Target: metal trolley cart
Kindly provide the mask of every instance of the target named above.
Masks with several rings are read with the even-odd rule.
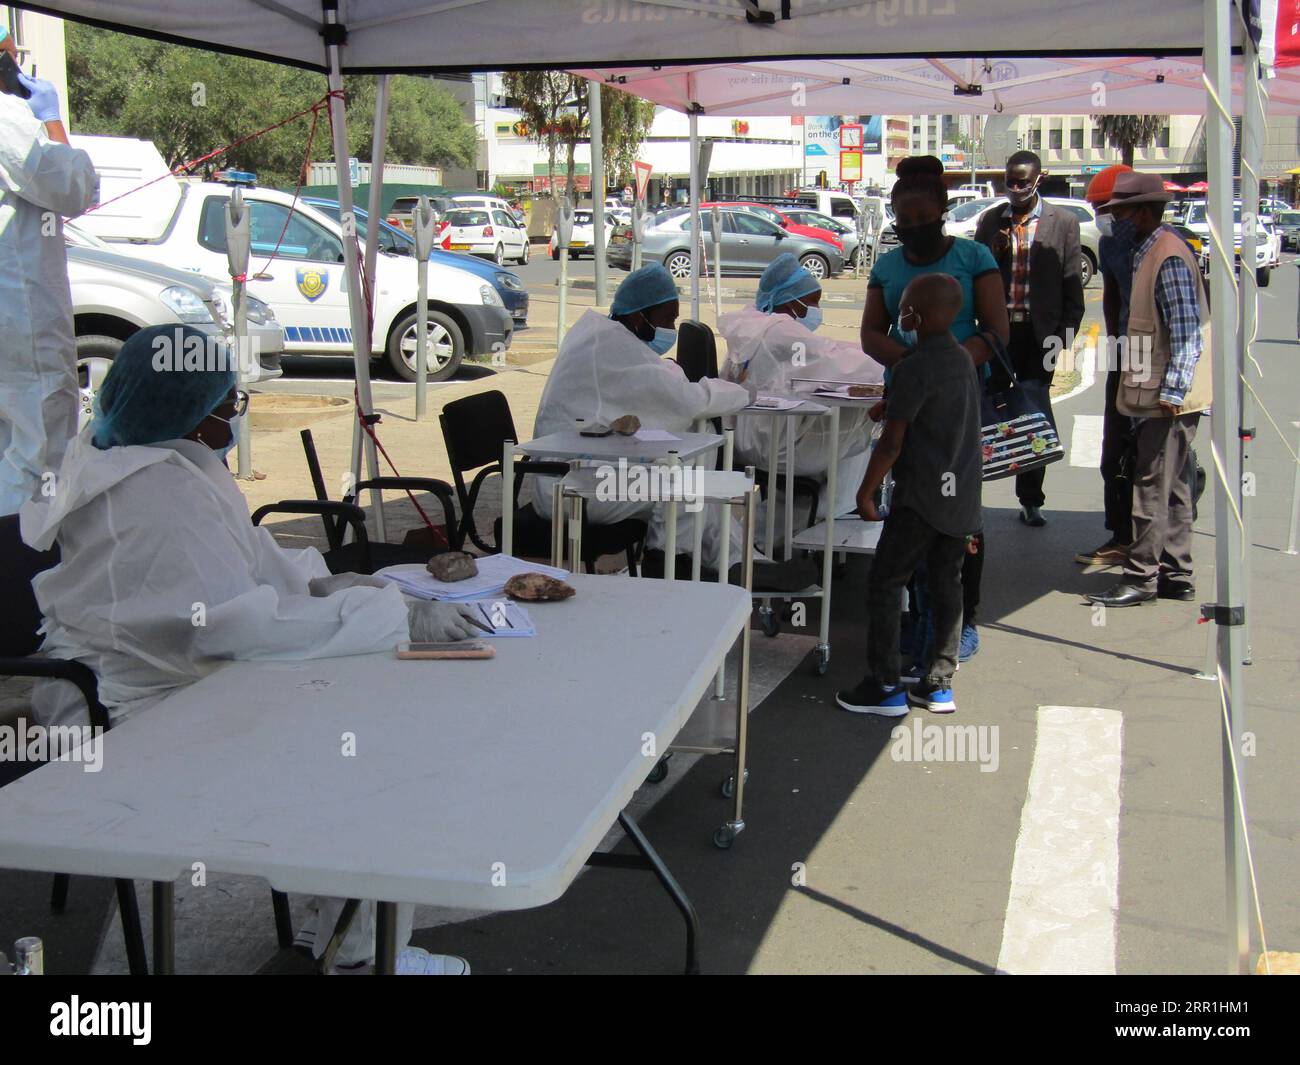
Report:
[[[752,593],[753,573],[753,548],[757,495],[753,468],[742,472],[704,470],[693,466],[689,477],[667,478],[662,483],[670,489],[656,499],[666,505],[667,560],[675,557],[676,508],[680,505],[696,506],[693,529],[693,580],[700,580],[705,505],[714,504],[741,510],[743,538],[742,585]],[[732,773],[721,783],[722,794],[732,802],[731,817],[712,833],[715,846],[728,850],[745,827],[743,801],[748,772],[746,767],[749,702],[750,627],[746,625],[739,637],[739,661],[737,665],[734,737],[720,739],[712,734],[700,743],[673,743],[646,779],[656,784],[667,776],[667,759],[674,753],[733,756]],[[573,571],[580,565],[583,516],[586,499],[596,495],[599,474],[593,468],[574,465],[572,471],[553,486],[552,564],[558,566],[567,565]],[[729,535],[724,521],[718,581],[724,584],[728,577]],[[721,703],[725,698],[725,662],[716,676],[714,700]],[[674,452],[662,466],[679,466],[679,458]],[[726,454],[730,457],[732,432],[726,430]],[[670,563],[665,567],[665,577],[671,580],[675,566]]]

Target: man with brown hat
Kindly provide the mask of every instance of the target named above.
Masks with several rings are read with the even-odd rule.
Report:
[[[1100,209],[1111,214],[1113,234],[1122,239],[1131,237],[1136,247],[1124,347],[1121,355],[1116,400],[1117,411],[1133,417],[1136,442],[1132,511],[1134,534],[1122,580],[1106,592],[1088,596],[1091,601],[1105,606],[1133,606],[1159,597],[1187,601],[1194,599],[1191,550],[1192,500],[1191,487],[1182,476],[1201,413],[1209,408],[1211,391],[1208,308],[1198,269],[1189,248],[1175,231],[1161,223],[1164,206],[1171,197],[1158,175],[1123,173],[1116,177],[1112,198]]]

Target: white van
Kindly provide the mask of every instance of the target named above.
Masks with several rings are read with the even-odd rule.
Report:
[[[271,306],[285,333],[285,355],[352,356],[352,332],[344,266],[343,235],[339,222],[285,192],[248,185],[241,192],[249,207],[252,245],[249,292]],[[229,277],[225,237],[225,210],[233,185],[221,182],[184,183],[168,178],[80,218],[79,226],[111,244],[114,250],[213,277]],[[512,340],[513,322],[494,286],[471,271],[431,260],[429,267],[430,380],[444,380],[456,373],[463,356],[504,352]],[[417,265],[414,257],[380,253],[377,259],[374,291],[372,356],[386,356],[399,377],[415,380]],[[121,192],[136,187],[164,165],[149,142],[132,142],[139,159],[128,167],[122,159],[121,138],[73,136],[73,146],[86,149],[105,177],[116,180]],[[102,201],[119,194],[111,183],[103,184]]]

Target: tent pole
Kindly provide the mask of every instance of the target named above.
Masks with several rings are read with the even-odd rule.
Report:
[[[588,108],[590,131],[591,172],[593,216],[594,270],[595,302],[598,307],[606,306],[607,277],[605,213],[604,201],[606,184],[604,166],[601,85],[596,80],[588,80]]]
[[[360,272],[361,268],[355,239],[344,239],[344,274],[347,285],[354,354],[354,365],[360,417],[369,417],[373,412],[370,378],[370,328]],[[346,171],[349,156],[344,102],[339,96],[332,96],[329,103],[338,183],[338,197],[345,235],[349,218],[355,219],[351,186]],[[329,69],[328,82],[331,93],[343,89],[338,43],[331,43],[326,45]],[[367,432],[362,439],[368,478],[379,477],[377,455],[373,439]],[[376,532],[380,540],[386,539],[381,493],[375,489],[371,496]],[[349,489],[361,479],[358,456],[354,461]],[[326,8],[327,23],[337,23],[337,11]],[[363,432],[358,419],[354,424],[354,439]],[[354,446],[354,457],[359,450]]]
[[[378,77],[371,151],[371,165],[367,213],[369,221],[365,249],[365,276],[374,279],[379,243],[379,220],[382,214],[383,190],[383,175],[386,159],[386,146],[391,76],[385,74]]]
[[[1241,595],[1242,532],[1234,507],[1240,488],[1240,464],[1233,419],[1239,410],[1238,308],[1233,285],[1232,156],[1235,130],[1229,108],[1231,104],[1230,10],[1221,0],[1204,0],[1204,65],[1207,93],[1207,208],[1210,244],[1213,374],[1212,444],[1215,473],[1216,602],[1220,610],[1245,610]],[[1243,628],[1239,623],[1217,625],[1217,665],[1221,698],[1227,709],[1227,721],[1222,733],[1223,811],[1227,914],[1231,947],[1228,972],[1248,973],[1250,945],[1244,840],[1240,827],[1245,814],[1238,806],[1234,760],[1243,731],[1245,704],[1241,667]]]
[[[700,229],[700,198],[698,157],[699,153],[698,117],[694,108],[688,116],[689,128],[689,187],[692,243],[691,248],[691,276],[690,280],[691,318],[698,321],[700,312],[700,295],[699,276],[701,243],[702,237]]]

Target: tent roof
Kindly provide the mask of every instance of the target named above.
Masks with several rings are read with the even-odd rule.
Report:
[[[1155,0],[1139,5],[1091,0],[657,0],[335,0],[348,36],[342,54],[343,72],[457,71],[591,66],[648,64],[806,57],[1006,56],[1191,55],[1202,50],[1204,0]],[[17,6],[115,29],[324,71],[323,0],[17,0]]]
[[[980,59],[940,59],[806,60],[575,70],[585,76],[604,79],[621,89],[679,111],[689,111],[694,102],[705,114],[730,116],[824,114],[1204,114],[1206,102],[1200,57],[1089,57],[1026,58],[1003,55]],[[1270,114],[1300,114],[1300,75],[1293,69],[1282,71],[1267,83]],[[1241,113],[1240,69],[1234,73],[1234,113]]]

